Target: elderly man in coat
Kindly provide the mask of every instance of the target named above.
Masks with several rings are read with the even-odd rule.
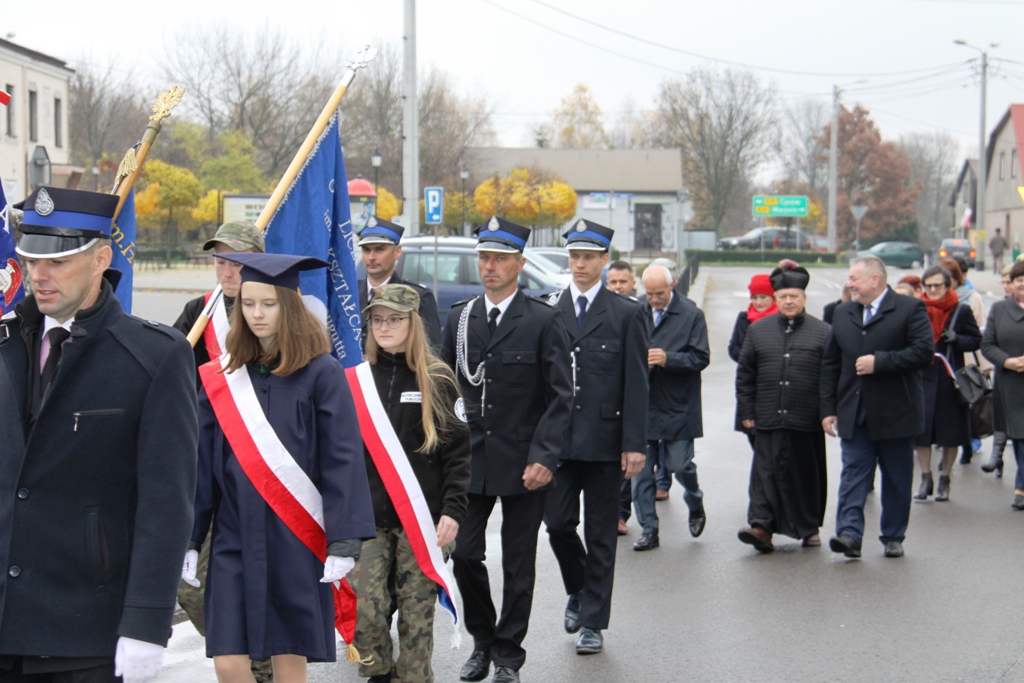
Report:
[[[643,535],[634,544],[634,551],[644,551],[659,547],[659,521],[655,506],[654,468],[660,442],[665,442],[665,469],[673,473],[684,488],[683,498],[689,509],[689,531],[694,538],[702,533],[706,519],[694,456],[694,439],[702,436],[701,373],[709,364],[710,356],[706,322],[702,311],[688,299],[674,292],[675,280],[668,267],[653,264],[644,271],[643,280],[647,301],[642,310],[651,330],[648,356],[650,396],[647,431],[648,454],[644,468],[634,479],[633,498]]]

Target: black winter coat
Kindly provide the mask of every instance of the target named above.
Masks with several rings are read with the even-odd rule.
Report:
[[[853,439],[858,408],[862,400],[866,413],[866,426],[870,440],[881,440],[915,437],[924,431],[924,404],[921,371],[931,363],[934,351],[933,337],[924,302],[913,298],[899,295],[887,288],[878,310],[866,326],[863,322],[864,306],[852,300],[836,307],[831,333],[823,359],[820,387],[821,406],[820,417],[837,416],[839,437]],[[871,354],[875,357],[874,374],[862,376],[856,375],[856,358]]]
[[[17,318],[0,327],[0,568],[0,654],[82,658],[113,658],[119,635],[162,645],[169,639],[181,567],[192,523],[192,504],[196,485],[197,409],[193,355],[185,338],[173,328],[125,315],[106,281],[96,306],[77,314],[50,390],[33,423],[29,413],[30,386],[38,379],[38,334],[44,319],[31,295],[16,305]]]
[[[739,421],[753,419],[757,430],[787,429],[808,432],[821,431],[821,419],[819,415],[819,386],[822,358],[830,333],[830,325],[803,313],[791,320],[777,314],[762,319],[750,325],[738,362],[736,378],[737,413]]]
[[[470,478],[470,443],[468,427],[463,422],[452,419],[450,433],[441,436],[441,443],[433,452],[425,454],[418,452],[425,438],[422,426],[422,405],[416,375],[408,367],[404,354],[391,354],[378,349],[377,363],[370,366],[377,391],[424,495],[436,526],[441,515],[447,515],[460,524],[464,521],[467,509],[467,494]],[[378,528],[401,528],[402,524],[369,452],[364,446],[365,459],[375,520]],[[453,386],[450,393],[439,398],[443,408],[454,414],[454,407],[460,396]]]
[[[650,371],[650,399],[647,438],[651,440],[681,440],[703,437],[701,390],[701,373],[710,363],[710,354],[706,324],[703,312],[687,298],[674,294],[666,309],[661,324],[654,328],[652,308],[644,303],[644,314],[650,326],[650,347],[665,350],[667,357],[666,366],[653,366]]]
[[[728,355],[734,362],[738,362],[748,329],[751,323],[747,315],[747,311],[745,310],[739,313],[733,329],[731,337],[728,346]]]
[[[1024,356],[1024,310],[1012,296],[993,305],[990,310],[981,346],[982,352],[996,367],[994,387],[994,413],[996,429],[1005,431],[1011,439],[1024,439],[1024,374],[1004,369],[1003,364],[1008,358]]]

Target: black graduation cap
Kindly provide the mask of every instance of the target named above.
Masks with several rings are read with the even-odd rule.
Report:
[[[488,251],[508,253],[518,253],[524,251],[532,229],[511,222],[493,215],[488,222],[478,227],[474,232],[478,238],[478,242],[476,246],[476,251]]]
[[[261,253],[249,253],[220,253],[217,257],[243,265],[241,275],[242,282],[258,282],[297,290],[299,286],[299,272],[327,267],[329,263],[314,257],[296,255]]]
[[[119,199],[117,195],[87,191],[48,187],[40,187],[21,202],[14,204],[14,208],[23,210],[21,229],[22,235],[16,249],[19,254],[26,257],[53,258],[68,256],[88,249],[98,238],[111,238],[113,219]]]
[[[601,225],[581,218],[562,236],[567,239],[566,248],[572,250],[609,251],[614,230]]]
[[[795,262],[788,260],[783,260],[776,269],[771,272],[769,279],[773,289],[777,292],[782,289],[790,289],[794,288],[798,289],[805,290],[809,282],[809,272],[804,268]]]

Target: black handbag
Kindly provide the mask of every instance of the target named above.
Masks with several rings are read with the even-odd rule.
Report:
[[[992,390],[991,380],[986,376],[977,363],[979,362],[977,353],[974,352],[975,365],[966,365],[962,368],[957,370],[953,379],[962,403],[973,406],[986,397],[990,397]]]
[[[990,392],[971,405],[969,409],[970,415],[971,434],[973,438],[980,439],[988,437],[994,433],[993,414],[993,396]]]

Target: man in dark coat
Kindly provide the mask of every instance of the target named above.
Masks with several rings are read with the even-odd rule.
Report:
[[[655,506],[654,464],[657,459],[659,443],[664,442],[666,471],[673,473],[684,488],[683,498],[689,509],[689,531],[695,538],[702,533],[706,519],[694,456],[694,440],[702,436],[701,373],[709,364],[710,356],[706,322],[702,311],[688,299],[674,292],[675,281],[667,267],[652,264],[644,273],[643,278],[647,301],[642,311],[651,330],[648,356],[650,397],[647,426],[648,452],[644,469],[634,479],[633,497],[638,519],[644,531],[633,547],[638,552],[659,547],[659,521]]]
[[[419,314],[423,321],[429,343],[435,350],[440,346],[441,333],[436,300],[431,290],[417,283],[405,281],[395,276],[395,266],[402,253],[400,242],[405,228],[375,216],[370,216],[365,228],[359,233],[359,246],[367,277],[358,280],[359,310],[364,310],[371,295],[372,290],[385,284],[402,284],[412,287],[420,296],[420,305]],[[362,325],[361,341],[364,348],[368,329],[365,319]]]
[[[608,289],[619,294],[626,296],[632,301],[638,301],[634,295],[636,284],[632,266],[627,262],[620,259],[609,264],[605,282]],[[632,513],[632,481],[624,478],[620,487],[618,534],[623,535],[628,533],[627,523]],[[646,424],[643,429],[646,431]]]
[[[572,355],[574,398],[569,432],[544,515],[550,542],[558,562],[568,597],[564,627],[569,634],[579,632],[576,648],[578,654],[600,653],[603,649],[602,630],[608,628],[614,574],[619,500],[622,478],[631,479],[643,468],[648,400],[647,329],[640,304],[601,286],[601,271],[607,263],[613,230],[581,218],[565,235],[573,279],[568,288],[552,296],[562,314]],[[584,497],[586,546],[578,535],[581,492]]]
[[[526,654],[521,644],[527,631],[533,596],[537,539],[549,485],[563,451],[572,400],[571,363],[561,311],[518,290],[518,276],[526,262],[522,254],[531,230],[493,216],[478,232],[478,264],[485,294],[454,305],[443,334],[442,355],[455,371],[466,406],[471,436],[471,477],[466,521],[459,528],[452,566],[463,599],[466,627],[474,639],[474,651],[460,672],[462,680],[479,681],[487,677],[492,659],[495,665],[494,683],[516,683]],[[492,603],[485,558],[487,521],[500,496],[503,516],[502,534],[503,595],[500,618]]]
[[[853,299],[837,307],[823,361],[820,387],[822,426],[827,434],[841,438],[843,464],[838,495],[836,534],[830,541],[830,549],[852,558],[860,557],[864,525],[863,507],[877,466],[882,470],[882,494],[881,537],[887,557],[900,557],[911,506],[914,438],[924,430],[923,369],[931,363],[934,351],[931,327],[922,301],[897,295],[887,286],[885,265],[875,256],[856,258],[852,263],[847,284]]]
[[[805,547],[820,547],[819,529],[824,519],[827,485],[825,441],[819,414],[819,385],[822,357],[830,332],[829,325],[806,314],[806,287],[809,281],[809,272],[790,261],[784,261],[770,276],[779,313],[751,323],[739,356],[736,379],[737,417],[746,429],[756,429],[749,488],[748,526],[739,531],[738,538],[761,552],[773,551],[772,534],[778,533],[802,540]]]
[[[112,256],[110,237],[117,196],[42,187],[24,201],[23,235],[18,247],[34,291],[16,306],[16,317],[0,329],[0,436],[4,456],[0,461],[0,585],[0,680],[103,682],[145,683],[157,674],[170,633],[179,575],[191,525],[196,471],[197,418],[193,359],[188,343],[177,330],[125,315],[112,291],[120,274],[108,269]]]

